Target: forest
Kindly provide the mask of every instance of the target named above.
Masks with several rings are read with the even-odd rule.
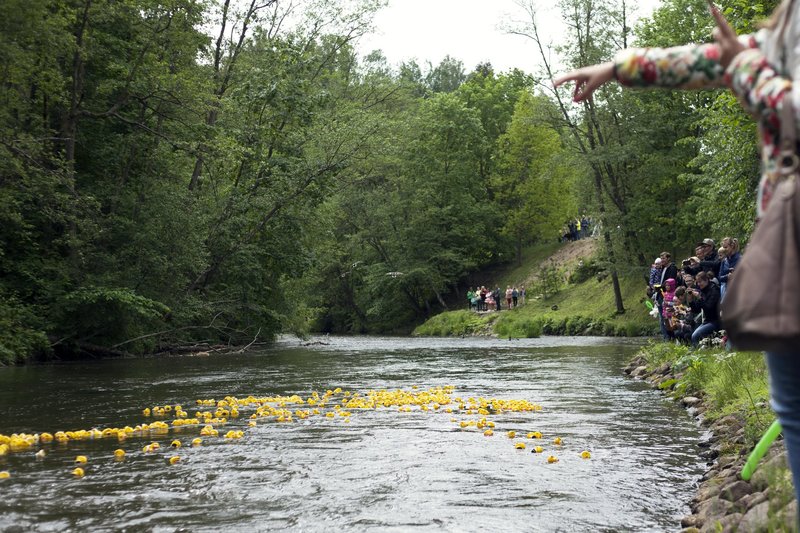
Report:
[[[540,38],[536,0],[516,0],[519,16],[506,28],[539,54],[539,72],[497,72],[490,63],[468,66],[449,56],[436,66],[409,61],[392,66],[379,50],[362,57],[355,51],[358,40],[371,31],[382,0],[36,0],[3,0],[0,9],[0,362],[93,355],[153,353],[202,342],[244,345],[283,333],[401,333],[447,307],[465,291],[466,277],[489,266],[518,260],[525,245],[556,240],[565,221],[587,213],[599,224],[603,266],[616,286],[619,276],[639,275],[660,250],[678,251],[706,235],[747,237],[751,233],[759,162],[754,124],[728,91],[625,91],[611,83],[580,107],[570,102],[569,89],[554,91],[550,79],[566,69],[608,60],[620,48],[710,41],[713,22],[703,0],[664,0],[651,16],[631,25],[631,0],[558,0],[567,31],[563,42],[553,45]],[[752,32],[777,4],[726,0],[719,4],[739,33]]]

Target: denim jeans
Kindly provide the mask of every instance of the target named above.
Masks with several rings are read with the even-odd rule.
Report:
[[[800,502],[800,446],[800,354],[796,353],[769,353],[765,354],[769,372],[770,384],[771,404],[782,426],[788,458],[794,481],[796,499]]]
[[[701,339],[709,336],[719,329],[719,325],[715,322],[708,322],[710,323],[705,323],[696,328],[692,334],[691,339],[692,346],[697,346]]]

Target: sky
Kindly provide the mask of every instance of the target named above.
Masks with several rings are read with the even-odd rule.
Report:
[[[489,61],[496,71],[506,71],[516,67],[530,74],[538,70],[538,51],[533,41],[524,37],[505,34],[501,27],[509,21],[524,20],[525,14],[513,0],[389,0],[389,5],[378,12],[375,19],[376,33],[363,37],[357,49],[363,57],[376,48],[382,50],[392,67],[411,59],[416,59],[424,73],[427,60],[435,66],[448,54],[462,61],[467,72],[471,71],[477,64]],[[558,42],[565,31],[558,9],[553,0],[540,0],[541,16],[536,19],[541,33],[554,42]],[[660,0],[639,0],[638,16],[648,16]]]

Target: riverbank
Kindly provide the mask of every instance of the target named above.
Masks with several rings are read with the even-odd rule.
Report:
[[[432,317],[414,330],[413,335],[431,336],[492,335],[503,337],[529,338],[544,335],[588,335],[637,337],[658,334],[658,324],[648,313],[644,293],[645,283],[640,272],[619,273],[620,289],[625,312],[617,313],[611,277],[606,266],[596,256],[595,242],[589,239],[566,244],[544,257],[531,254],[537,259],[523,267],[510,268],[506,273],[494,272],[495,277],[485,281],[504,290],[506,286],[526,286],[528,295],[524,303],[513,309],[507,309],[503,300],[502,310],[480,313],[468,310],[465,299],[462,309],[444,312]]]
[[[700,456],[708,460],[708,467],[690,504],[692,513],[680,521],[685,532],[737,531],[742,532],[771,531],[796,531],[797,509],[782,440],[776,439],[749,482],[741,479],[741,471],[749,454],[775,417],[768,405],[767,373],[763,357],[760,353],[705,350],[692,351],[686,347],[655,341],[641,350],[623,371],[633,378],[645,380],[687,408],[707,432],[698,444]]]

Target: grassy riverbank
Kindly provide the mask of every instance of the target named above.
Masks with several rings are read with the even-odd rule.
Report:
[[[639,273],[619,277],[625,312],[617,314],[611,278],[594,256],[594,247],[590,241],[580,241],[559,246],[543,245],[527,249],[524,267],[513,266],[504,271],[493,272],[489,282],[492,286],[525,285],[529,287],[527,303],[511,310],[504,309],[500,312],[477,313],[464,309],[442,313],[433,317],[414,330],[414,335],[446,336],[451,335],[497,335],[503,337],[534,337],[542,335],[585,335],[640,336],[657,334],[657,322],[647,315],[648,310],[644,305],[644,281]]]
[[[741,474],[746,459],[775,417],[768,404],[768,376],[763,354],[759,353],[689,348],[662,342],[654,342],[641,350],[625,371],[634,377],[647,380],[675,400],[682,402],[713,435],[698,444],[701,456],[712,461],[691,503],[692,514],[683,518],[681,524],[687,532],[712,531],[795,531],[797,509],[785,451],[781,438],[774,442],[750,479],[744,480]]]

